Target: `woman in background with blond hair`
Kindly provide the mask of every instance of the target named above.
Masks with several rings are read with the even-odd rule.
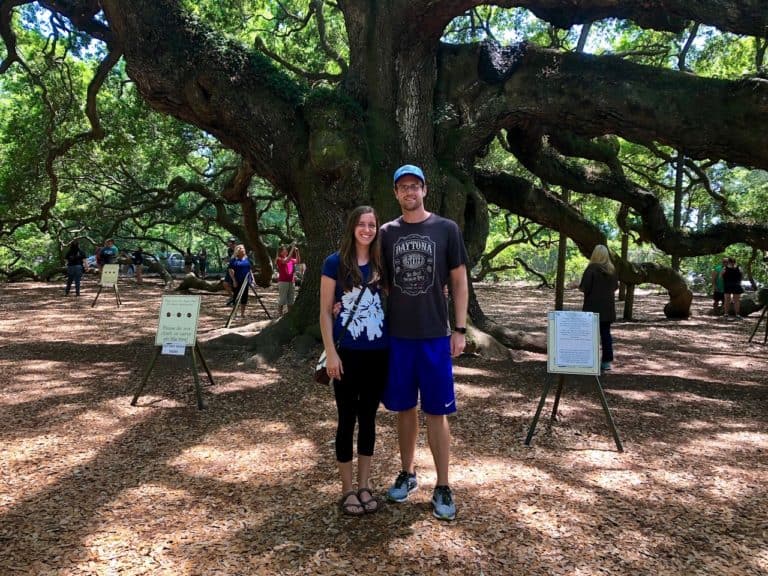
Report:
[[[616,320],[615,301],[615,292],[618,288],[618,282],[614,266],[611,261],[608,249],[605,245],[597,245],[592,252],[589,264],[583,274],[579,287],[584,294],[583,311],[598,313],[600,317],[600,332],[602,347],[601,370],[611,370],[613,359],[613,345],[610,329],[611,323]]]

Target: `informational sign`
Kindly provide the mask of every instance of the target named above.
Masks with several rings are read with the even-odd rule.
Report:
[[[115,285],[118,281],[119,269],[119,264],[105,264],[102,269],[100,283],[102,287],[111,287]]]
[[[196,333],[201,300],[201,296],[185,296],[167,295],[162,298],[159,316],[159,321],[155,344],[159,346],[172,345],[182,343],[186,346],[194,346],[196,341]]]
[[[553,373],[600,375],[599,360],[599,315],[591,312],[563,311],[554,311],[548,313],[547,353],[548,357],[548,372]]]

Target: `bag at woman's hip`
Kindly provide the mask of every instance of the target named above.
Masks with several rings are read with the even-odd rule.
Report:
[[[327,385],[332,381],[327,371],[326,364],[326,354],[324,350],[318,360],[316,364],[314,375],[314,381],[317,383]]]

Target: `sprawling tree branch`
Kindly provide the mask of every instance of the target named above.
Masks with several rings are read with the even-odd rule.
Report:
[[[540,18],[560,28],[565,28],[607,18],[629,19],[646,28],[679,32],[685,28],[687,21],[694,21],[713,26],[722,30],[745,35],[764,36],[768,27],[768,21],[762,0],[651,0],[642,2],[635,0],[495,0],[493,4],[506,8],[522,7],[530,10]],[[453,0],[438,2],[427,0],[407,0],[414,18],[410,23],[432,38],[437,39],[450,20],[477,6],[489,4],[488,0]]]
[[[110,29],[97,17],[102,8],[99,0],[39,0],[39,4],[51,11],[65,16],[79,29],[94,38],[109,43],[114,40]]]
[[[101,4],[113,31],[124,43],[127,71],[150,106],[195,125],[217,137],[221,142],[250,160],[258,174],[284,189],[290,189],[291,176],[306,162],[306,127],[300,113],[301,91],[293,81],[267,58],[232,41],[226,40],[186,13],[176,0],[134,0],[130,2],[115,0],[102,0]]]
[[[666,253],[681,256],[693,256],[719,253],[730,245],[741,242],[763,249],[768,248],[768,226],[736,222],[725,222],[713,225],[704,230],[693,232],[683,230],[677,231],[670,226],[661,203],[655,195],[642,189],[619,172],[606,170],[595,166],[587,166],[563,157],[544,144],[540,136],[518,130],[509,132],[507,138],[509,147],[527,169],[551,184],[563,186],[572,190],[615,200],[632,208],[641,216],[643,224],[641,235],[643,240],[652,242]]]
[[[684,73],[640,65],[612,57],[555,52],[530,45],[518,45],[503,49],[486,45],[441,46],[439,63],[438,126],[440,140],[455,149],[454,158],[469,158],[486,144],[501,127],[541,125],[549,132],[563,130],[586,137],[614,134],[641,144],[659,142],[684,151],[688,157],[722,159],[748,166],[768,168],[768,148],[763,145],[762,132],[754,126],[768,126],[768,82],[758,79],[734,81],[703,78]]]
[[[12,9],[17,6],[29,3],[33,0],[0,0],[0,34],[6,47],[7,54],[5,59],[0,64],[0,74],[5,73],[14,62],[22,62],[21,58],[17,50],[17,39],[11,27]]]
[[[567,235],[579,248],[584,255],[588,256],[596,245],[606,243],[605,235],[598,227],[588,221],[572,207],[547,191],[536,187],[526,180],[509,174],[485,171],[478,171],[475,175],[475,183],[489,201],[512,212]],[[689,315],[692,296],[683,279],[673,269],[650,263],[634,264],[613,255],[620,281],[630,284],[638,284],[648,282],[661,285],[669,291],[670,301],[664,309],[668,317],[685,317]]]

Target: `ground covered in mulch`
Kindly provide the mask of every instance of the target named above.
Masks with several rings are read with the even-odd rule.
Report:
[[[220,295],[203,294],[199,338],[216,383],[203,389],[207,410],[196,409],[191,373],[181,358],[161,356],[136,407],[129,403],[152,356],[162,287],[152,279],[142,287],[121,281],[122,307],[106,292],[92,308],[96,287],[89,278],[80,298],[64,297],[61,285],[24,283],[0,286],[0,575],[141,575],[360,574],[421,575],[768,574],[768,346],[746,342],[758,318],[730,322],[705,315],[709,300],[697,296],[691,320],[669,321],[662,316],[664,297],[650,290],[638,290],[635,321],[614,324],[616,359],[614,370],[601,379],[626,452],[617,452],[591,379],[568,377],[556,421],[550,422],[551,399],[529,449],[522,444],[547,377],[545,355],[516,351],[508,361],[460,358],[455,368],[459,413],[451,418],[453,445],[451,476],[459,511],[456,522],[446,524],[431,517],[429,502],[435,472],[423,432],[416,456],[421,487],[406,504],[384,506],[379,513],[361,518],[341,517],[336,504],[340,491],[333,455],[335,409],[331,392],[310,382],[311,361],[290,350],[274,366],[254,365],[245,349],[206,346],[206,339],[223,327],[228,312]],[[554,293],[523,286],[478,286],[478,294],[489,316],[512,329],[543,333]],[[384,491],[399,469],[394,416],[381,409],[373,478],[378,493]],[[579,292],[567,291],[567,308],[579,308]],[[264,321],[265,315],[252,305],[246,322]],[[274,309],[275,292],[262,291],[266,304]]]

